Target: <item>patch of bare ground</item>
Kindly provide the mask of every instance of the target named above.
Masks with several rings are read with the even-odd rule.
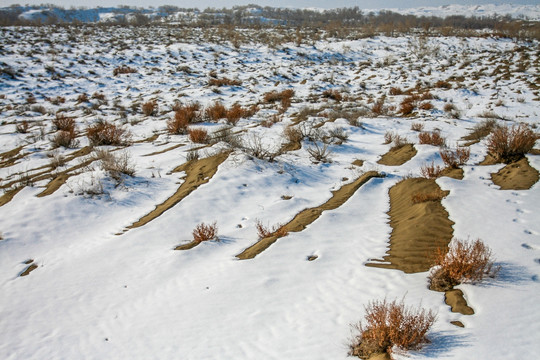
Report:
[[[18,160],[22,158],[27,155],[25,154],[19,154],[24,147],[25,146],[21,146],[6,152],[0,154],[0,168],[3,168],[11,166],[15,164],[17,160]]]
[[[6,191],[0,198],[0,207],[10,202],[17,193],[23,189],[23,187],[19,187],[14,189]]]
[[[474,310],[470,307],[469,307],[462,291],[458,289],[454,289],[445,291],[445,303],[451,307],[451,311],[454,312],[460,313],[464,315],[474,315]]]
[[[411,178],[402,181],[392,187],[389,192],[390,200],[390,209],[388,213],[390,217],[390,225],[392,229],[389,248],[386,256],[381,260],[372,259],[373,262],[367,263],[366,266],[400,270],[406,273],[424,272],[429,270],[432,265],[432,261],[428,255],[435,252],[437,248],[447,247],[452,237],[453,231],[452,227],[454,223],[448,218],[449,214],[441,203],[441,197],[432,197],[428,194],[437,194],[443,192],[433,179]],[[427,200],[418,202],[413,200],[419,197]]]
[[[374,177],[382,177],[382,175],[375,171],[371,171],[364,174],[352,182],[343,186],[339,189],[333,192],[332,197],[326,202],[320,206],[306,209],[297,214],[290,222],[282,226],[286,231],[282,231],[280,234],[274,233],[269,236],[262,239],[236,256],[239,260],[252,259],[269,247],[281,237],[290,232],[299,232],[303,230],[309,225],[318,219],[324,211],[333,210],[343,205],[361,186]]]
[[[181,143],[180,143],[162,150],[158,151],[143,155],[144,156],[152,156],[162,154],[173,150],[183,146],[187,144]]]
[[[440,175],[440,176],[444,176],[452,178],[459,180],[462,180],[464,176],[464,172],[462,168],[452,168],[448,167],[444,169],[443,169]]]
[[[360,167],[362,167],[364,163],[364,160],[357,159],[353,161],[352,164],[352,165]]]
[[[527,158],[522,158],[521,160],[508,164],[496,173],[491,174],[491,178],[494,184],[499,186],[501,190],[526,190],[531,188],[539,179],[539,172],[529,164]]]
[[[37,265],[33,263],[33,259],[31,262],[25,262],[25,264],[31,264],[18,276],[22,277],[27,276],[33,271],[39,267]]]
[[[200,186],[208,182],[216,173],[220,164],[224,162],[229,157],[229,152],[221,152],[216,155],[206,158],[187,162],[174,169],[173,172],[186,172],[185,180],[175,193],[163,203],[157,205],[155,209],[128,227],[123,231],[125,232],[131,229],[143,226],[161,215],[168,210],[173,207],[190,194]]]
[[[143,143],[148,142],[150,143],[154,141],[158,138],[160,134],[157,133],[145,139],[143,139],[136,141],[133,142],[134,144],[139,143]]]
[[[403,164],[410,160],[418,153],[412,144],[406,144],[400,147],[395,147],[391,149],[379,159],[377,163],[382,165],[393,166],[398,166]]]

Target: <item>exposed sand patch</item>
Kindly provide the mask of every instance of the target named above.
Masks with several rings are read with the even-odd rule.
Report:
[[[21,277],[29,275],[31,272],[38,268],[38,266],[37,265],[32,263],[32,264],[27,267],[19,276]]]
[[[191,249],[200,244],[201,243],[196,241],[192,241],[190,242],[182,245],[176,246],[174,250],[187,250]]]
[[[364,184],[372,178],[383,176],[375,171],[371,171],[364,174],[351,183],[345,185],[333,192],[333,196],[325,203],[317,207],[305,209],[299,213],[289,222],[283,226],[288,232],[299,232],[303,230],[309,225],[319,218],[324,211],[336,209],[342,205]],[[241,253],[235,256],[241,260],[248,259],[252,259],[278,240],[280,236],[272,235],[259,241],[246,249]]]
[[[222,152],[218,154],[207,158],[194,161],[188,162],[174,169],[173,172],[186,172],[185,181],[173,195],[161,204],[157,205],[155,209],[125,229],[124,232],[134,228],[140,227],[160,216],[165,212],[177,204],[183,199],[200,186],[208,182],[215,174],[217,172],[218,166],[226,160],[230,153],[231,152]]]
[[[407,144],[398,148],[392,148],[377,161],[378,164],[390,166],[397,166],[401,165],[405,163],[411,159],[418,153],[412,144]]]
[[[364,162],[364,160],[357,159],[353,161],[352,164],[352,165],[360,167],[363,166]]]
[[[26,156],[26,153],[22,154],[19,154],[20,152],[24,147],[25,146],[21,146],[6,152],[0,154],[0,168],[3,168],[11,166],[15,164],[17,160],[18,160]]]
[[[0,198],[0,207],[10,202],[17,193],[23,189],[23,187],[19,187],[12,190],[6,191]]]
[[[451,307],[451,311],[460,313],[464,315],[474,315],[474,310],[470,307],[469,307],[465,299],[464,300],[464,295],[462,291],[458,289],[454,289],[445,291],[445,303]]]
[[[398,269],[407,273],[425,272],[429,270],[432,265],[430,254],[434,253],[437,248],[447,247],[452,238],[453,231],[452,227],[454,223],[448,219],[449,214],[442,205],[440,200],[420,202],[415,204],[412,199],[414,195],[437,193],[442,191],[433,179],[411,178],[402,181],[392,187],[389,192],[390,200],[390,209],[388,213],[390,217],[390,225],[393,229],[391,235],[389,249],[383,260],[372,259],[366,266],[393,269]]]
[[[453,168],[447,167],[449,168],[445,168],[441,173],[441,176],[444,176],[452,178],[459,180],[462,180],[464,176],[464,172],[462,168]]]
[[[526,190],[531,188],[539,179],[539,172],[529,164],[527,158],[522,158],[521,160],[508,164],[496,173],[491,174],[491,178],[494,184],[499,185],[501,190]]]
[[[52,194],[60,188],[70,177],[78,174],[76,171],[89,165],[97,159],[92,158],[61,172],[57,175],[46,185],[46,189],[44,191],[37,195],[37,197],[42,197],[47,196]],[[35,177],[35,181],[43,180],[48,174],[45,176]],[[83,156],[82,154],[78,156]]]
[[[152,156],[162,154],[173,150],[183,146],[187,144],[180,143],[160,151],[158,151],[143,155],[144,156]]]
[[[145,139],[140,140],[132,142],[135,143],[139,143],[152,142],[156,140],[159,136],[161,134],[157,133]]]

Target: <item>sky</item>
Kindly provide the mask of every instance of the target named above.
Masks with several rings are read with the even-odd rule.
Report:
[[[15,4],[23,4],[36,5],[44,3],[58,5],[68,8],[73,7],[97,7],[95,6],[108,7],[118,5],[125,5],[141,7],[145,7],[165,5],[172,5],[180,7],[195,7],[202,9],[209,7],[219,8],[240,5],[257,4],[263,6],[282,7],[305,8],[309,7],[326,8],[352,7],[357,6],[362,9],[393,8],[409,8],[423,6],[439,6],[451,4],[469,4],[473,5],[488,4],[508,4],[506,3],[537,5],[539,0],[411,0],[407,1],[399,0],[333,0],[331,1],[325,0],[226,0],[221,1],[215,0],[200,0],[196,2],[192,0],[18,0],[0,0],[0,7]]]

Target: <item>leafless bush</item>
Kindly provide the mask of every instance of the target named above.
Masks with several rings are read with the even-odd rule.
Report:
[[[117,76],[121,74],[137,73],[137,70],[133,68],[126,66],[122,66],[115,68],[113,71],[113,76]]]
[[[441,175],[444,169],[438,165],[435,165],[433,161],[431,164],[426,164],[422,166],[420,171],[422,176],[428,179],[432,179],[437,178]]]
[[[518,126],[514,125],[510,128],[506,126],[495,128],[488,140],[487,147],[489,153],[499,161],[504,162],[510,162],[518,160],[521,158],[534,147],[536,140],[540,137],[526,124],[519,124]]]
[[[391,355],[393,346],[403,350],[417,350],[430,341],[425,337],[427,333],[436,320],[436,316],[431,310],[427,311],[421,308],[406,307],[403,301],[399,302],[395,300],[391,302],[383,301],[371,301],[365,308],[365,322],[360,322],[353,327],[359,333],[351,340],[349,355],[356,356],[366,360],[375,354],[384,353]]]
[[[341,102],[343,99],[343,97],[339,91],[335,89],[328,89],[330,90],[325,90],[322,94],[323,97],[326,98],[331,99],[337,102]]]
[[[261,239],[267,238],[271,236],[283,237],[287,235],[288,231],[285,226],[281,224],[277,224],[271,227],[267,226],[266,226],[258,219],[256,219],[256,227],[258,235],[258,238]]]
[[[54,126],[56,130],[71,131],[75,129],[75,119],[71,117],[68,117],[63,114],[59,113],[57,113],[55,118],[52,121]]]
[[[135,175],[135,169],[132,163],[130,154],[126,151],[118,152],[113,152],[107,149],[100,149],[94,151],[94,158],[99,161],[101,165],[101,169],[104,171],[113,179],[119,184],[123,182],[123,177],[124,175],[132,177]]]
[[[321,145],[317,142],[313,142],[313,144],[306,149],[310,157],[314,163],[318,163],[320,162],[324,163],[328,163],[332,162],[331,155],[332,153],[328,147],[328,144],[323,144]]]
[[[477,124],[473,127],[472,132],[468,135],[463,138],[466,140],[480,140],[485,137],[489,135],[497,126],[497,122],[493,119],[487,119]]]
[[[432,132],[420,132],[418,135],[420,144],[427,144],[441,147],[445,145],[446,139],[440,135],[440,132],[436,131]]]
[[[194,242],[199,243],[205,241],[213,241],[211,240],[219,241],[217,223],[215,222],[209,225],[202,223],[198,224],[194,229],[192,233]]]
[[[192,142],[204,144],[208,143],[209,137],[208,138],[208,133],[206,130],[198,128],[193,128],[195,129],[188,129],[188,131],[189,137]]]
[[[24,120],[23,121],[16,124],[16,132],[23,134],[29,133],[28,132],[30,126],[28,122],[29,121]]]
[[[431,288],[435,290],[442,291],[449,290],[454,286],[464,282],[480,282],[487,276],[494,277],[500,268],[494,266],[494,261],[491,250],[479,239],[473,241],[454,239],[449,246],[448,250],[439,248],[434,255],[434,263],[437,267],[432,270],[430,277]]]
[[[420,132],[421,131],[423,130],[424,126],[424,124],[420,123],[412,123],[411,126],[411,130]]]
[[[210,78],[208,82],[209,87],[210,86],[215,86],[219,87],[224,86],[240,86],[242,85],[242,81],[233,79],[230,79],[225,77],[223,78]]]
[[[147,116],[153,116],[157,115],[158,111],[158,105],[156,100],[152,100],[147,102],[142,105],[142,109],[143,113]]]
[[[69,130],[60,130],[52,137],[51,141],[54,147],[58,147],[73,148],[78,146],[79,142],[76,138],[77,134],[74,128]]]
[[[129,134],[126,130],[111,123],[104,121],[100,120],[93,125],[88,127],[86,130],[86,134],[91,144],[95,146],[104,145],[119,145],[121,146],[129,144]]]
[[[453,168],[457,168],[465,164],[469,160],[470,154],[470,147],[458,147],[455,149],[440,149],[440,155],[443,161],[447,167]]]

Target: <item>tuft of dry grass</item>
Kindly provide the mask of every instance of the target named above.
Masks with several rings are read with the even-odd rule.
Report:
[[[68,117],[60,113],[57,113],[55,118],[52,120],[53,124],[56,129],[56,130],[71,131],[75,129],[75,122],[74,118],[70,117]]]
[[[395,300],[389,303],[386,299],[382,301],[372,301],[365,308],[365,321],[354,325],[353,328],[359,332],[354,336],[349,345],[350,350],[349,355],[356,356],[363,359],[367,359],[373,355],[383,353],[391,355],[393,346],[403,350],[415,350],[420,349],[422,345],[429,342],[426,335],[436,320],[436,316],[431,310],[427,311],[420,307],[416,308],[405,306],[403,300],[399,302]]]
[[[240,86],[242,85],[242,81],[233,79],[229,79],[229,78],[224,77],[222,78],[210,78],[208,82],[209,87],[210,86],[215,86],[219,87],[224,86]]]
[[[452,168],[457,168],[465,164],[469,160],[470,154],[470,147],[459,147],[459,146],[455,149],[441,149],[440,154],[441,158],[446,166]]]
[[[227,109],[221,102],[217,101],[218,102],[214,102],[214,104],[210,106],[205,109],[205,117],[207,118],[211,121],[218,121],[219,119],[226,118],[227,116]]]
[[[492,119],[486,119],[480,123],[475,125],[472,130],[472,132],[468,135],[464,137],[464,140],[480,140],[485,137],[489,135],[497,126],[497,124],[496,120]]]
[[[540,137],[526,124],[519,124],[518,126],[514,125],[510,128],[506,126],[497,127],[492,132],[490,137],[488,138],[487,145],[488,152],[498,161],[507,163],[519,160],[534,147],[536,140]]]
[[[436,131],[432,132],[425,132],[423,131],[418,134],[420,144],[427,144],[441,147],[445,145],[446,140],[445,138],[441,136],[440,132]]]
[[[210,241],[212,240],[219,241],[217,223],[215,222],[208,225],[203,222],[197,225],[194,229],[192,233],[194,242],[199,243],[205,241]]]
[[[208,140],[209,140],[208,133],[207,131],[203,129],[198,128],[196,129],[189,129],[188,131],[190,140],[195,143],[207,144]]]
[[[424,129],[424,124],[420,123],[412,123],[411,126],[411,130],[420,132],[421,131]]]
[[[135,175],[135,169],[131,161],[131,157],[129,153],[125,151],[114,153],[107,149],[99,149],[94,152],[94,158],[100,161],[102,170],[104,171],[113,179],[119,184],[123,182],[123,175],[126,175],[132,177]]]
[[[433,263],[438,267],[433,269],[429,277],[432,290],[446,291],[463,282],[481,282],[486,276],[495,277],[500,268],[494,266],[494,260],[492,254],[491,249],[479,239],[474,241],[454,239],[451,243],[448,249],[444,249],[438,248],[434,256]]]
[[[51,141],[54,147],[58,147],[73,148],[78,146],[79,142],[76,140],[77,134],[74,127],[68,130],[60,130],[52,137]]]
[[[16,132],[23,134],[29,133],[28,132],[30,126],[28,122],[29,121],[24,120],[23,121],[16,124]]]
[[[129,144],[129,133],[124,129],[115,125],[115,124],[100,120],[95,125],[89,126],[86,130],[86,134],[92,146],[107,145],[118,145],[120,146]]]
[[[284,110],[288,109],[290,107],[292,100],[291,101],[292,98],[295,94],[294,90],[290,89],[287,89],[280,92],[276,91],[272,91],[265,93],[263,99],[265,103],[270,103],[281,102],[282,108]]]
[[[343,99],[343,97],[339,91],[335,89],[327,89],[329,90],[325,90],[322,94],[322,97],[325,98],[331,99],[337,102],[341,102]]]

